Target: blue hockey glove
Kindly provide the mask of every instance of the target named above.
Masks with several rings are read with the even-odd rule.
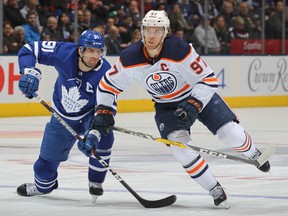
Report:
[[[98,105],[96,108],[96,114],[94,118],[91,122],[90,128],[93,129],[97,130],[101,133],[100,134],[105,136],[109,134],[111,131],[112,130],[111,127],[114,126],[115,122],[114,120],[113,109],[110,107],[102,105]]]
[[[177,121],[177,126],[182,129],[189,129],[194,123],[198,117],[199,112],[202,110],[203,105],[201,101],[192,96],[189,97],[189,98],[179,104],[175,112],[174,111],[174,115],[178,116]]]
[[[97,148],[99,142],[101,138],[101,137],[100,133],[96,130],[85,131],[83,142],[82,140],[77,142],[78,148],[81,152],[82,152],[88,157],[90,157],[92,154],[92,150]]]
[[[19,81],[18,85],[20,90],[24,93],[26,98],[32,99],[33,97],[33,95],[31,95],[37,91],[38,91],[39,85],[39,83],[42,77],[41,75],[41,71],[38,69],[34,67],[28,67],[23,69],[25,70],[19,73],[23,74],[22,75]]]

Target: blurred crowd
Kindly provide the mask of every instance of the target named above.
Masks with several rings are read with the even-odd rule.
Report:
[[[288,8],[284,5],[282,0],[266,0],[264,6],[260,0],[208,0],[208,13],[205,14],[204,0],[144,0],[144,9],[141,10],[141,0],[78,0],[77,14],[75,14],[75,0],[4,0],[3,12],[3,53],[8,54],[16,54],[24,44],[39,40],[68,41],[74,42],[84,30],[91,29],[100,32],[104,37],[106,42],[108,55],[118,55],[124,49],[131,44],[141,39],[141,33],[140,28],[142,16],[141,11],[145,13],[152,9],[157,10],[165,10],[170,18],[171,24],[171,33],[189,42],[192,42],[194,46],[199,53],[204,53],[205,43],[206,45],[206,53],[211,54],[229,54],[231,40],[236,39],[257,39],[261,38],[263,34],[266,39],[281,39],[283,34],[282,30],[283,23],[282,10],[286,7],[285,19],[286,26],[284,34],[287,40],[288,36]],[[261,12],[263,6],[265,9],[265,32],[262,31]],[[208,25],[207,32],[204,27]]]

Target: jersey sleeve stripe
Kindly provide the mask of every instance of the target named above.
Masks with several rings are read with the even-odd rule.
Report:
[[[100,88],[100,85],[98,89],[100,91],[98,92],[106,93],[104,94],[109,94],[113,96],[115,96],[115,94],[111,92]]]
[[[176,92],[159,97],[162,99],[167,99],[172,98],[180,94],[191,86],[189,84],[188,85],[187,83],[184,87]]]
[[[114,85],[108,80],[107,76],[102,77],[104,78],[105,83],[108,83],[106,84],[111,86],[120,92],[123,92],[123,90],[118,88]]]
[[[99,88],[105,90],[103,91],[107,90],[105,91],[110,91],[114,93],[114,94],[118,94],[117,95],[121,93],[121,92],[117,90],[111,86],[108,86],[107,83],[106,85],[102,79],[99,84],[100,84]]]
[[[208,76],[202,79],[199,83],[215,88],[219,87],[218,86],[218,80],[215,76],[213,72],[212,74],[211,74]]]
[[[34,42],[34,51],[35,55],[34,53],[37,62],[39,62],[38,58],[39,52],[39,44],[38,43],[40,42]]]
[[[206,82],[218,82],[218,79],[216,77],[212,77],[210,78],[205,78],[201,81]]]

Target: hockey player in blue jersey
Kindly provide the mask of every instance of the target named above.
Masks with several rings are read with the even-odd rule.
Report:
[[[89,124],[95,113],[95,106],[97,105],[96,94],[96,90],[100,80],[105,73],[111,66],[105,58],[106,48],[104,40],[99,32],[88,30],[81,34],[77,44],[66,42],[44,41],[39,41],[24,45],[18,53],[20,72],[22,75],[19,81],[19,88],[29,99],[33,98],[32,94],[38,90],[39,83],[41,79],[41,71],[35,67],[36,63],[54,67],[59,74],[55,83],[51,106],[78,134],[83,134],[88,129]],[[76,140],[52,115],[50,121],[46,125],[40,151],[39,159],[34,163],[34,182],[23,184],[17,188],[17,193],[22,196],[30,196],[46,194],[57,188],[58,184],[57,178],[58,174],[57,170],[61,162],[66,161],[70,151]],[[105,178],[107,170],[100,163],[96,158],[89,157],[89,167],[88,171],[89,191],[94,200],[98,196],[103,194],[102,184]],[[114,137],[112,132],[108,136],[97,136],[99,143],[96,150],[97,154],[109,163]],[[91,150],[83,149],[83,143],[78,142],[78,148],[87,156],[91,156]],[[85,134],[86,138],[90,140],[90,134]],[[112,114],[115,115],[114,109]]]
[[[213,134],[218,136],[219,140],[251,160],[256,159],[262,154],[255,146],[250,136],[239,123],[238,119],[221,97],[216,93],[218,86],[218,81],[213,71],[209,66],[197,53],[191,44],[169,34],[170,22],[165,11],[152,11],[147,13],[143,19],[141,28],[142,40],[131,45],[123,51],[113,67],[103,77],[98,87],[97,94],[98,109],[100,114],[96,114],[90,128],[99,130],[103,134],[109,134],[114,118],[110,111],[113,110],[114,98],[131,86],[133,80],[137,80],[151,95],[155,104],[155,121],[162,138],[187,144],[194,145],[190,135],[190,129],[196,119],[203,123]],[[208,191],[212,197],[215,205],[225,208],[230,208],[226,194],[221,185],[213,175],[209,166],[199,153],[192,150],[180,148],[176,146],[170,146],[173,155],[189,175],[193,179],[204,189]],[[268,160],[263,165],[257,168],[264,172],[268,172],[271,167]],[[86,140],[87,148],[99,145]]]

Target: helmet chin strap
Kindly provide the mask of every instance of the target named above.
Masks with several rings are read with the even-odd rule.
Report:
[[[83,55],[82,53],[82,56],[80,58],[81,61],[86,67],[91,68],[92,68],[92,67],[88,65],[84,62]]]
[[[98,64],[97,63],[96,67],[92,67],[87,64],[84,60],[83,58],[84,54],[84,49],[85,48],[81,47],[81,52],[82,54],[80,58],[81,62],[87,67],[92,69],[96,68]],[[100,63],[101,59],[101,57],[99,60]]]
[[[151,56],[149,55],[151,58],[152,56],[155,57],[158,53],[158,51],[161,46],[163,42],[160,42],[157,48],[152,50],[149,49],[145,46],[149,53],[147,54],[151,54]]]

